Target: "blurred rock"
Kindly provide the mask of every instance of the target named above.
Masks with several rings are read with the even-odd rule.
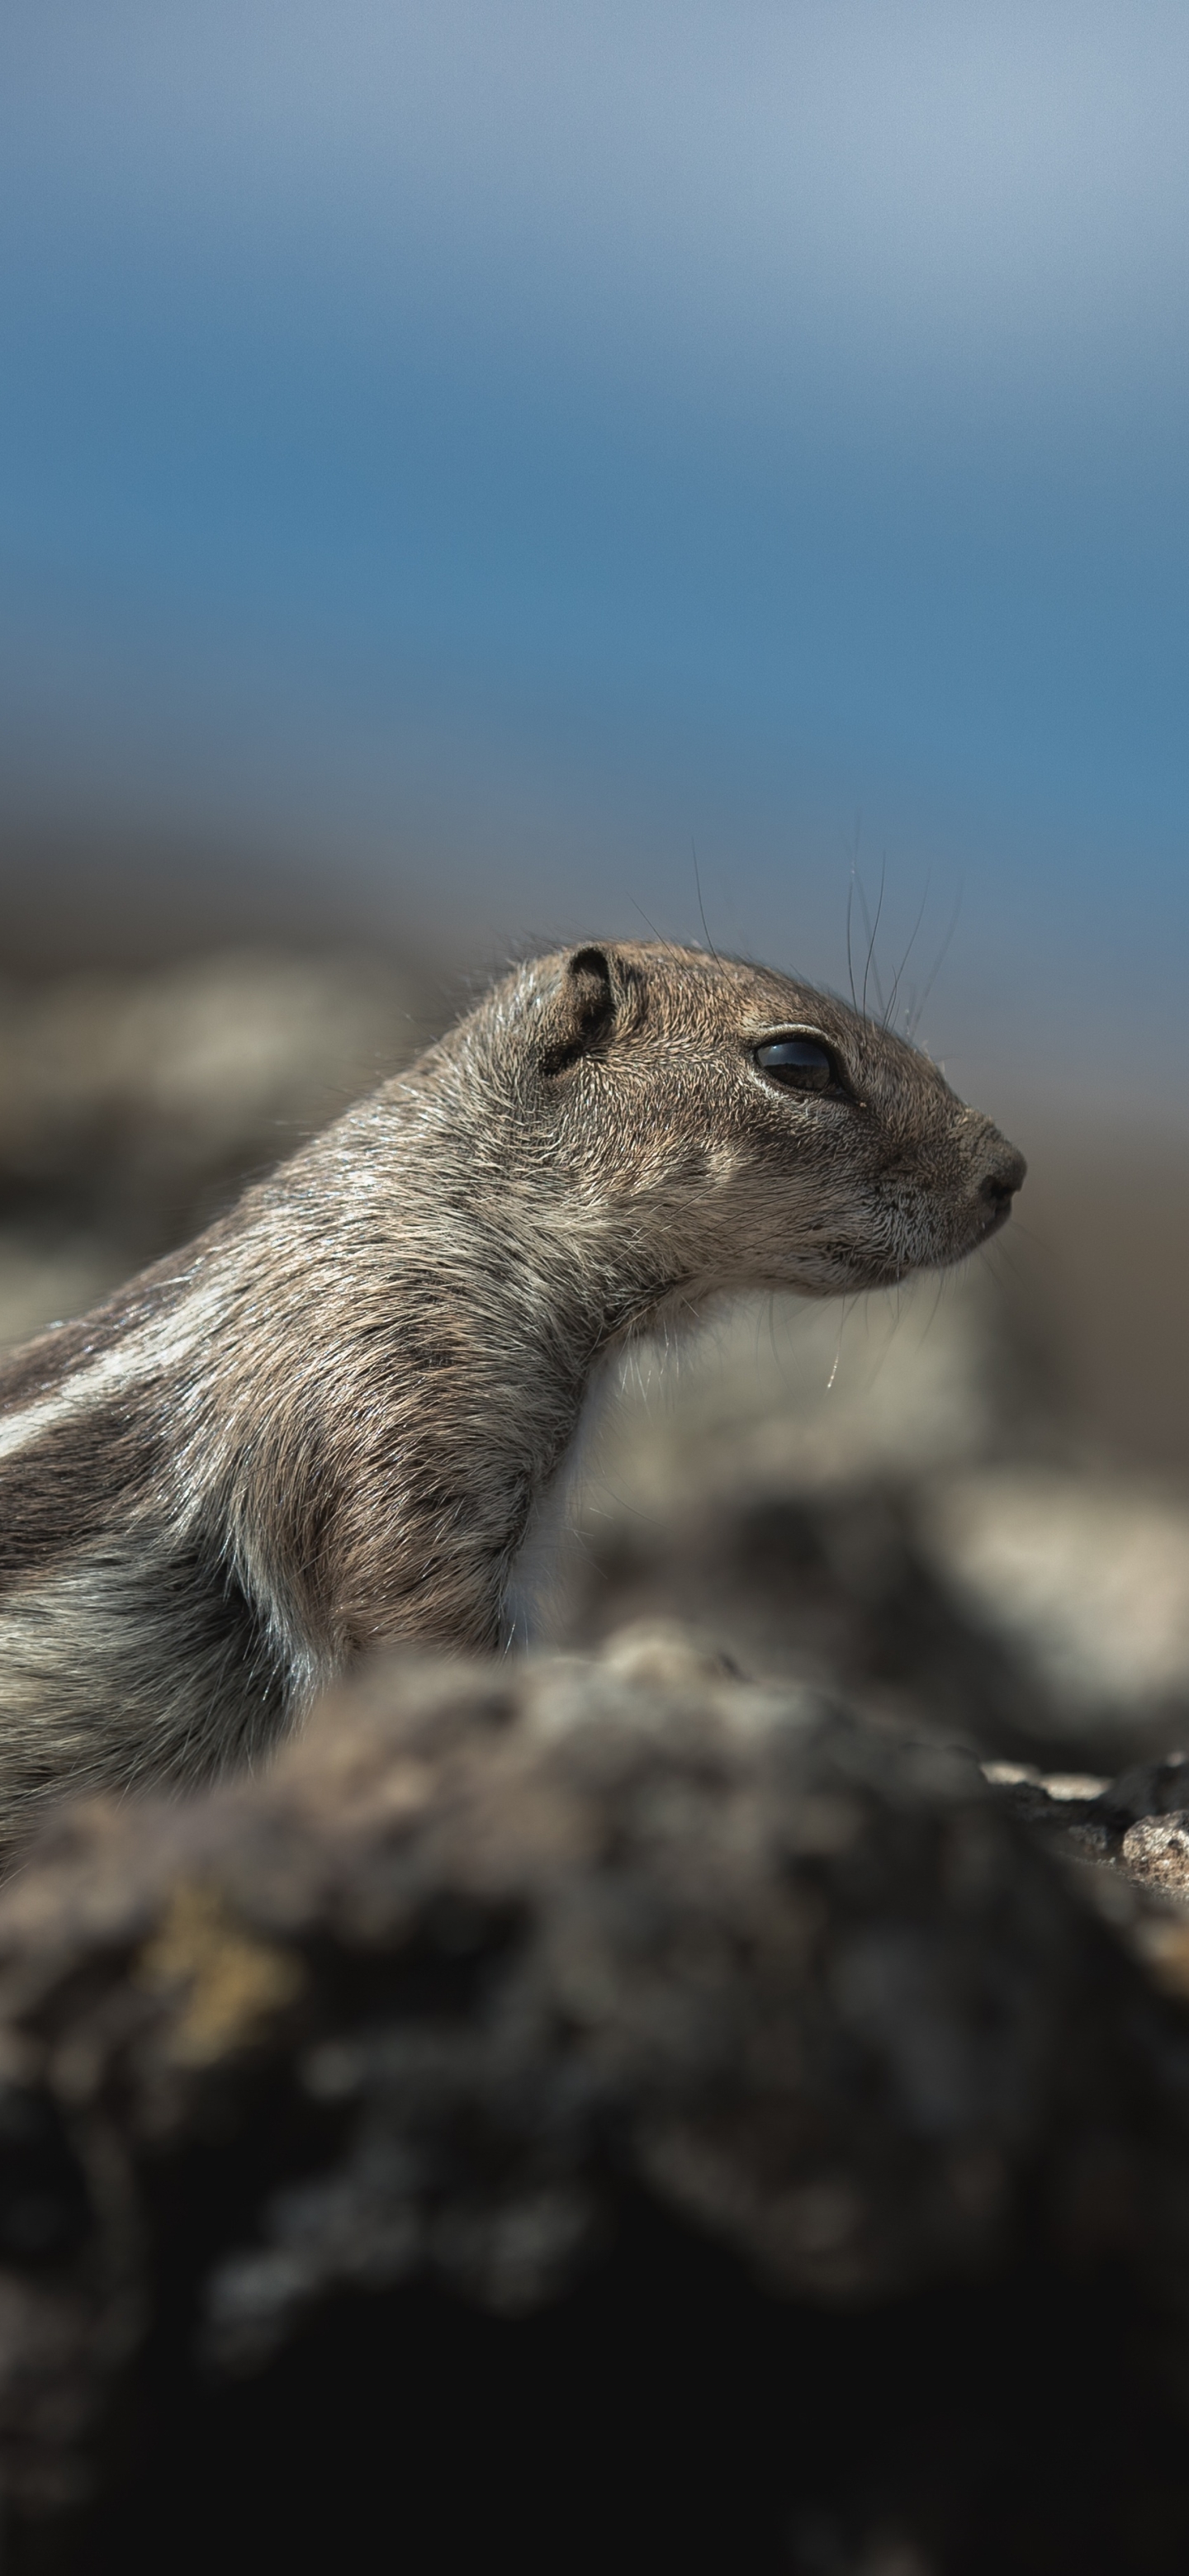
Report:
[[[414,1055],[432,1032],[434,1003],[421,976],[365,957],[310,958],[243,951],[133,973],[79,973],[6,991],[0,1011],[0,1340],[15,1341],[57,1316],[79,1310],[143,1263],[204,1225],[236,1192],[364,1090]]]
[[[22,1343],[52,1323],[86,1311],[122,1283],[135,1265],[126,1243],[108,1233],[65,1230],[43,1212],[36,1221],[0,1225],[0,1349]]]
[[[628,1362],[555,1516],[562,1523],[557,1566],[549,1576],[543,1535],[526,1567],[529,1631],[590,1644],[625,1618],[669,1614],[698,1622],[749,1668],[843,1686],[873,1712],[929,1724],[985,1753],[1111,1768],[1189,1740],[1189,1506],[1134,1479],[1086,1466],[1062,1406],[1059,1373],[989,1271],[979,1268],[940,1283],[928,1279],[849,1314],[777,1300],[730,1311],[685,1351],[648,1352]]]
[[[1108,1786],[1104,1783],[1104,1792],[1112,1823],[1121,1830],[1140,1817],[1176,1812],[1189,1802],[1189,1754],[1179,1752],[1159,1761],[1141,1764],[1128,1769]]]
[[[994,1279],[980,1269],[950,1279],[913,1282],[896,1297],[873,1297],[848,1310],[786,1298],[744,1301],[722,1311],[686,1343],[631,1352],[604,1396],[573,1477],[525,1561],[526,1625],[548,1637],[589,1643],[628,1618],[670,1614],[711,1628],[748,1667],[840,1682],[928,1716],[997,1750],[1028,1740],[1003,1701],[997,1657],[971,1650],[967,1621],[922,1558],[911,1509],[919,1479],[995,1457],[1050,1453],[1059,1442],[1059,1410],[1043,1367]]]
[[[0,1903],[0,2430],[15,2537],[41,2532],[33,2565],[127,2565],[160,2456],[188,2499],[180,2565],[198,2489],[255,2482],[261,2463],[235,2441],[239,2389],[285,2379],[298,2347],[328,2415],[351,2345],[308,2342],[319,2315],[350,2314],[352,2346],[403,2392],[392,2512],[429,2514],[414,2564],[436,2565],[450,2496],[418,2486],[423,2442],[450,2486],[441,2431],[416,2395],[424,2348],[470,2352],[464,2309],[488,2318],[488,2362],[444,2448],[464,2460],[493,2409],[509,2440],[533,2316],[588,2317],[599,2273],[615,2275],[614,2340],[581,2363],[586,2405],[603,2405],[651,2318],[650,2269],[663,2245],[668,2308],[719,2396],[721,2461],[689,2454],[669,2515],[690,2547],[684,2488],[725,2478],[747,2566],[812,2565],[809,2533],[841,2514],[838,2566],[858,2568],[889,2519],[935,2570],[973,2568],[976,2530],[994,2529],[1000,2565],[1109,2563],[1017,2556],[1066,2390],[1056,2388],[1023,2485],[1008,2462],[989,2523],[983,2456],[949,2465],[947,2556],[879,2451],[884,2427],[849,2419],[849,2478],[832,2500],[781,2402],[761,2439],[732,2421],[721,2318],[740,2300],[786,2390],[816,2307],[953,2295],[946,2377],[956,2387],[987,2320],[978,2284],[1023,2274],[1082,2321],[1078,2280],[1100,2279],[1105,2316],[1122,2283],[1150,2350],[1152,2420],[1176,2422],[1189,2335],[1189,2020],[1157,1991],[1086,1892],[1110,1874],[1071,1867],[1021,1824],[966,1756],[880,1728],[802,1688],[746,1683],[673,1632],[619,1639],[605,1659],[379,1666],[326,1705],[267,1777],[174,1806],[97,1804],[65,1817]],[[660,2457],[608,2444],[593,2430],[599,2480],[655,2523]],[[559,2525],[535,2568],[595,2566]],[[739,2457],[751,2457],[762,2526],[750,2556]],[[1076,2541],[1083,2524],[1050,2494],[1040,2515]],[[349,2304],[384,2300],[382,2349]],[[1122,2420],[1132,2403],[1117,2355],[1104,2366]],[[475,2505],[496,2555],[516,2525]],[[1159,2527],[1189,2512],[1183,2478]]]
[[[1054,1471],[1025,1464],[942,1481],[923,1495],[913,1518],[926,1563],[986,1645],[1026,1679],[1043,1706],[1046,1737],[1124,1759],[1129,1745],[1163,1748],[1189,1737],[1189,1507],[1122,1476]]]
[[[998,1458],[1052,1454],[1065,1429],[1055,1363],[995,1273],[978,1261],[955,1273],[914,1279],[895,1292],[818,1303],[783,1294],[739,1300],[713,1311],[695,1333],[673,1344],[645,1344],[629,1354],[617,1373],[615,1419],[596,1428],[584,1467],[584,1528],[593,1529],[618,1510],[664,1511],[691,1489],[720,1510],[732,1500],[878,1484]]]

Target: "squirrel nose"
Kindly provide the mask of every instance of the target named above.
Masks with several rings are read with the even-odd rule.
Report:
[[[1017,1149],[1003,1141],[992,1165],[980,1183],[979,1195],[993,1213],[1005,1212],[1022,1184],[1027,1170],[1025,1158]]]

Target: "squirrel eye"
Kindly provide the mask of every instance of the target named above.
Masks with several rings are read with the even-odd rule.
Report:
[[[785,1088],[808,1093],[821,1092],[842,1087],[833,1058],[824,1044],[812,1037],[791,1036],[766,1042],[755,1049],[755,1061],[760,1070]]]

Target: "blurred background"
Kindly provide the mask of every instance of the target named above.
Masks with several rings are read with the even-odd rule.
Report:
[[[757,954],[845,987],[847,933],[881,1000],[894,984],[954,1080],[1016,1134],[1033,1166],[1019,1221],[978,1290],[1087,1458],[1175,1492],[1189,1467],[1182,1283],[1189,1244],[1186,935],[1189,360],[1189,18],[1164,0],[552,0],[7,0],[0,32],[0,1334],[9,1340],[81,1304],[178,1235],[451,1014],[472,983],[527,940],[657,932]],[[783,1322],[789,1370],[824,1386],[834,1354]]]

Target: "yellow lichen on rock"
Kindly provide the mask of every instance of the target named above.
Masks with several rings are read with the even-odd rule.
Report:
[[[190,1880],[175,1888],[159,1930],[140,1952],[135,1972],[137,1982],[152,1989],[179,1989],[179,2012],[168,2042],[171,2055],[189,2064],[204,2064],[251,2042],[263,2021],[297,1997],[304,1981],[300,1964],[285,1951],[243,1930],[217,1888]]]

